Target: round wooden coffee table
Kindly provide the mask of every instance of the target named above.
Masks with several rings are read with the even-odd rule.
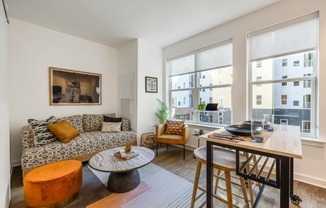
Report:
[[[140,183],[140,178],[139,173],[137,169],[146,165],[150,163],[154,159],[155,155],[153,151],[145,147],[133,146],[132,150],[140,154],[133,158],[127,160],[114,156],[114,152],[115,152],[124,147],[120,147],[106,150],[98,153],[91,158],[88,163],[92,168],[97,170],[106,172],[110,172],[108,180],[107,187],[111,192],[120,193],[127,192],[132,190],[137,187]]]

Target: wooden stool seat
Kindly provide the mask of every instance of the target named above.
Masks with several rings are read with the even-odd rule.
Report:
[[[213,167],[219,169],[230,171],[235,171],[236,167],[236,158],[235,152],[222,148],[217,147],[213,147]],[[195,156],[201,163],[206,164],[206,147],[200,147],[195,150],[194,153]],[[240,155],[240,161],[241,163],[245,161],[247,159],[246,158]]]
[[[231,181],[231,172],[235,172],[236,168],[236,156],[235,152],[228,150],[223,148],[213,147],[213,168],[217,170],[217,175],[213,174],[216,178],[214,195],[213,193],[212,196],[222,202],[227,204],[229,208],[236,207],[239,206],[233,205],[233,201],[232,196],[234,195],[244,200],[244,207],[249,207],[249,203],[247,195],[246,186],[243,177],[238,178],[240,184]],[[206,157],[207,151],[206,147],[200,147],[195,150],[194,154],[197,160],[197,165],[192,196],[191,206],[189,207],[193,208],[197,199],[207,192],[204,188],[199,186],[199,180],[201,169],[202,164],[206,164]],[[235,185],[241,188],[242,192],[242,197],[238,194],[232,193],[232,185]],[[221,197],[216,195],[217,188],[224,190],[226,193],[227,200]],[[225,188],[218,186],[219,179],[225,180]],[[240,155],[240,163],[245,162],[246,158]],[[201,190],[203,192],[197,196],[197,189]],[[220,177],[224,174],[224,178]]]
[[[66,160],[45,165],[37,168],[28,173],[24,178],[24,201],[26,206],[29,207],[63,206],[70,202],[71,197],[78,192],[81,187],[82,183],[82,162],[75,160]]]

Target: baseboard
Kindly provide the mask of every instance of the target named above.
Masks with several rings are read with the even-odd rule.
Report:
[[[315,186],[326,189],[326,180],[325,180],[318,178],[313,177],[298,173],[294,173],[294,179],[301,182]]]
[[[198,147],[193,147],[193,146],[186,145],[185,148],[188,150],[193,151]],[[180,146],[179,145],[179,147],[180,147]]]
[[[21,165],[21,161],[19,160],[14,160],[16,161],[12,161],[11,164],[12,167],[16,167]]]

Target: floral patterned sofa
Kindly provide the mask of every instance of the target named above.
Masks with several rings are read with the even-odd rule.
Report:
[[[115,114],[86,114],[82,115],[76,115],[57,119],[57,121],[66,120],[80,132],[81,134],[67,143],[63,143],[58,140],[51,143],[40,146],[35,145],[33,130],[30,125],[23,127],[21,136],[22,142],[22,152],[21,165],[24,175],[36,167],[46,164],[63,160],[74,159],[82,161],[86,161],[90,159],[90,157],[99,152],[107,149],[128,144],[136,145],[137,143],[136,133],[129,130],[129,121],[126,119],[122,119],[121,130],[120,132],[102,132],[101,129],[104,116],[108,116],[115,117]]]

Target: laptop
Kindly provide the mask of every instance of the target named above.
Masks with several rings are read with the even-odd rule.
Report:
[[[219,109],[217,109],[218,107],[218,103],[209,103],[206,105],[206,109],[204,110],[209,111],[215,111]]]

